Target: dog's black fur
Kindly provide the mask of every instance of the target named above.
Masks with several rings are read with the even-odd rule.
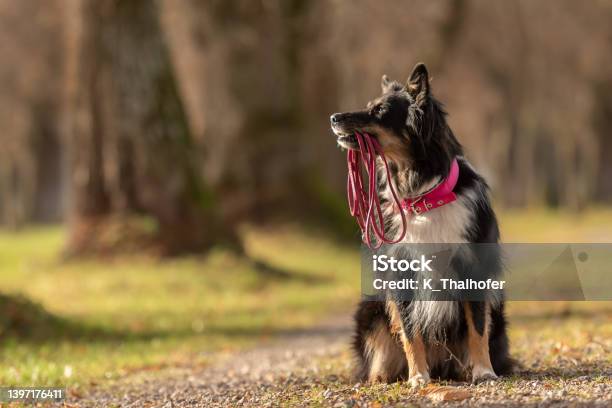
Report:
[[[488,187],[484,179],[474,170],[463,156],[463,150],[447,123],[443,106],[431,95],[428,74],[425,65],[417,63],[406,85],[390,81],[384,75],[382,82],[383,95],[370,102],[364,110],[335,114],[331,116],[332,127],[340,146],[349,149],[358,149],[354,131],[367,132],[377,138],[390,164],[393,180],[399,195],[404,197],[422,193],[436,181],[446,178],[453,159],[457,157],[460,169],[459,178],[454,191],[458,197],[457,201],[427,213],[425,224],[443,223],[452,218],[454,210],[461,221],[460,227],[449,225],[448,229],[456,228],[457,233],[443,236],[432,236],[424,225],[412,238],[407,238],[404,242],[423,242],[424,237],[435,242],[495,243],[499,241],[498,224],[488,196]],[[408,365],[403,342],[413,339],[415,335],[421,336],[425,345],[429,375],[433,378],[450,379],[466,379],[465,367],[471,365],[468,344],[467,307],[477,334],[483,336],[487,322],[490,363],[495,373],[473,374],[473,381],[509,373],[513,368],[513,360],[509,357],[503,301],[499,299],[488,299],[482,302],[452,302],[445,317],[435,306],[423,309],[414,301],[361,302],[355,315],[356,327],[354,346],[358,362],[357,376],[359,380],[390,381],[408,377]],[[382,181],[377,188],[385,210],[385,227],[392,237],[401,225],[389,210],[388,187],[384,177],[379,177]],[[398,331],[394,326],[393,309],[402,321]],[[470,264],[463,259],[465,271],[469,276]],[[495,258],[494,267],[501,269],[501,261]],[[420,316],[421,309],[433,316]],[[414,374],[410,366],[410,378]]]

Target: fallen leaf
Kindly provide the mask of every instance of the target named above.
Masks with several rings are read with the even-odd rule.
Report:
[[[70,388],[69,390],[68,388],[68,394],[72,397],[76,399],[80,399],[84,396],[83,395],[79,390],[74,388]]]
[[[419,391],[420,394],[426,396],[432,400],[437,402],[448,401],[459,401],[464,400],[471,397],[471,393],[464,389],[454,387],[442,386],[432,386],[430,387],[426,387]]]

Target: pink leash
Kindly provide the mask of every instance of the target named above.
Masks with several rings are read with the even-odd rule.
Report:
[[[459,174],[459,168],[456,158],[452,161],[450,171],[447,178],[427,192],[415,197],[406,198],[400,201],[397,196],[386,158],[379,143],[367,133],[355,133],[360,150],[349,150],[347,154],[348,171],[347,190],[348,201],[351,215],[355,218],[362,233],[362,239],[369,248],[377,249],[383,244],[394,244],[399,242],[405,237],[407,230],[407,222],[404,209],[418,215],[457,200],[453,190],[457,182]],[[381,158],[385,167],[387,182],[393,197],[393,204],[399,213],[402,220],[402,231],[398,238],[393,240],[385,236],[384,219],[377,191],[377,182],[376,159],[378,154]],[[365,190],[360,167],[362,162],[368,177],[367,196]],[[372,242],[372,232],[376,239]]]
[[[349,150],[347,154],[348,172],[347,189],[348,201],[351,215],[355,218],[362,232],[362,238],[369,248],[379,248],[383,243],[392,244],[398,243],[404,238],[407,228],[407,223],[405,215],[393,185],[390,172],[386,158],[379,143],[367,133],[362,134],[355,132],[359,146],[359,150]],[[398,238],[393,240],[385,236],[383,215],[377,191],[376,157],[378,153],[382,159],[385,167],[387,179],[394,200],[394,204],[399,211],[402,222],[402,232]],[[360,161],[364,165],[368,180],[367,198],[364,186],[360,166]],[[378,242],[372,242],[371,231],[376,237]]]

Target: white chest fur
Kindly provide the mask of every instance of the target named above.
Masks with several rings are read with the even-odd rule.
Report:
[[[411,244],[436,244],[463,243],[467,242],[467,234],[474,224],[475,219],[474,208],[483,197],[482,194],[474,190],[469,190],[462,194],[453,202],[425,213],[418,215],[406,213],[407,228],[402,243]],[[448,301],[431,301],[423,300],[414,302],[410,305],[411,313],[411,320],[424,331],[435,333],[438,329],[443,327],[457,318],[460,306],[458,302]],[[402,222],[400,214],[396,206],[387,206],[384,213],[386,220],[390,221],[395,231],[394,240],[398,238],[402,231]],[[388,188],[380,194],[390,203],[393,202],[392,194]]]
[[[473,224],[474,218],[473,210],[475,200],[477,199],[476,194],[469,192],[466,194],[458,197],[456,201],[422,214],[418,215],[411,213],[405,213],[407,224],[406,233],[402,242],[405,243],[461,243],[466,242],[466,234]],[[402,222],[400,213],[396,206],[388,206],[385,210],[385,217],[395,227],[396,233],[394,238],[397,239],[402,231]],[[393,202],[389,189],[382,193],[389,202]]]

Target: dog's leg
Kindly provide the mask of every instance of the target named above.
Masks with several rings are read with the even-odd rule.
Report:
[[[464,308],[468,331],[468,353],[472,369],[472,382],[476,383],[485,380],[493,380],[497,378],[491,363],[489,351],[489,339],[490,309],[488,303],[484,302],[465,302]]]
[[[355,317],[356,329],[353,346],[356,356],[357,367],[356,381],[383,382],[393,382],[405,375],[407,368],[402,346],[398,338],[391,333],[389,319],[384,302],[363,301],[359,303]]]
[[[366,340],[366,347],[370,365],[368,375],[368,381],[372,383],[379,382],[389,383],[397,380],[405,370],[406,362],[398,342],[393,336],[389,329],[388,325],[381,322],[379,322],[376,327]]]
[[[430,382],[429,372],[426,357],[426,352],[423,340],[420,334],[407,335],[403,330],[401,336],[404,349],[409,368],[409,383],[414,387],[426,384]]]
[[[427,363],[425,346],[421,335],[410,330],[405,329],[404,319],[400,310],[395,302],[388,302],[387,306],[393,331],[399,334],[401,340],[408,365],[409,373],[409,384],[414,387],[426,384],[430,382],[429,372]]]

